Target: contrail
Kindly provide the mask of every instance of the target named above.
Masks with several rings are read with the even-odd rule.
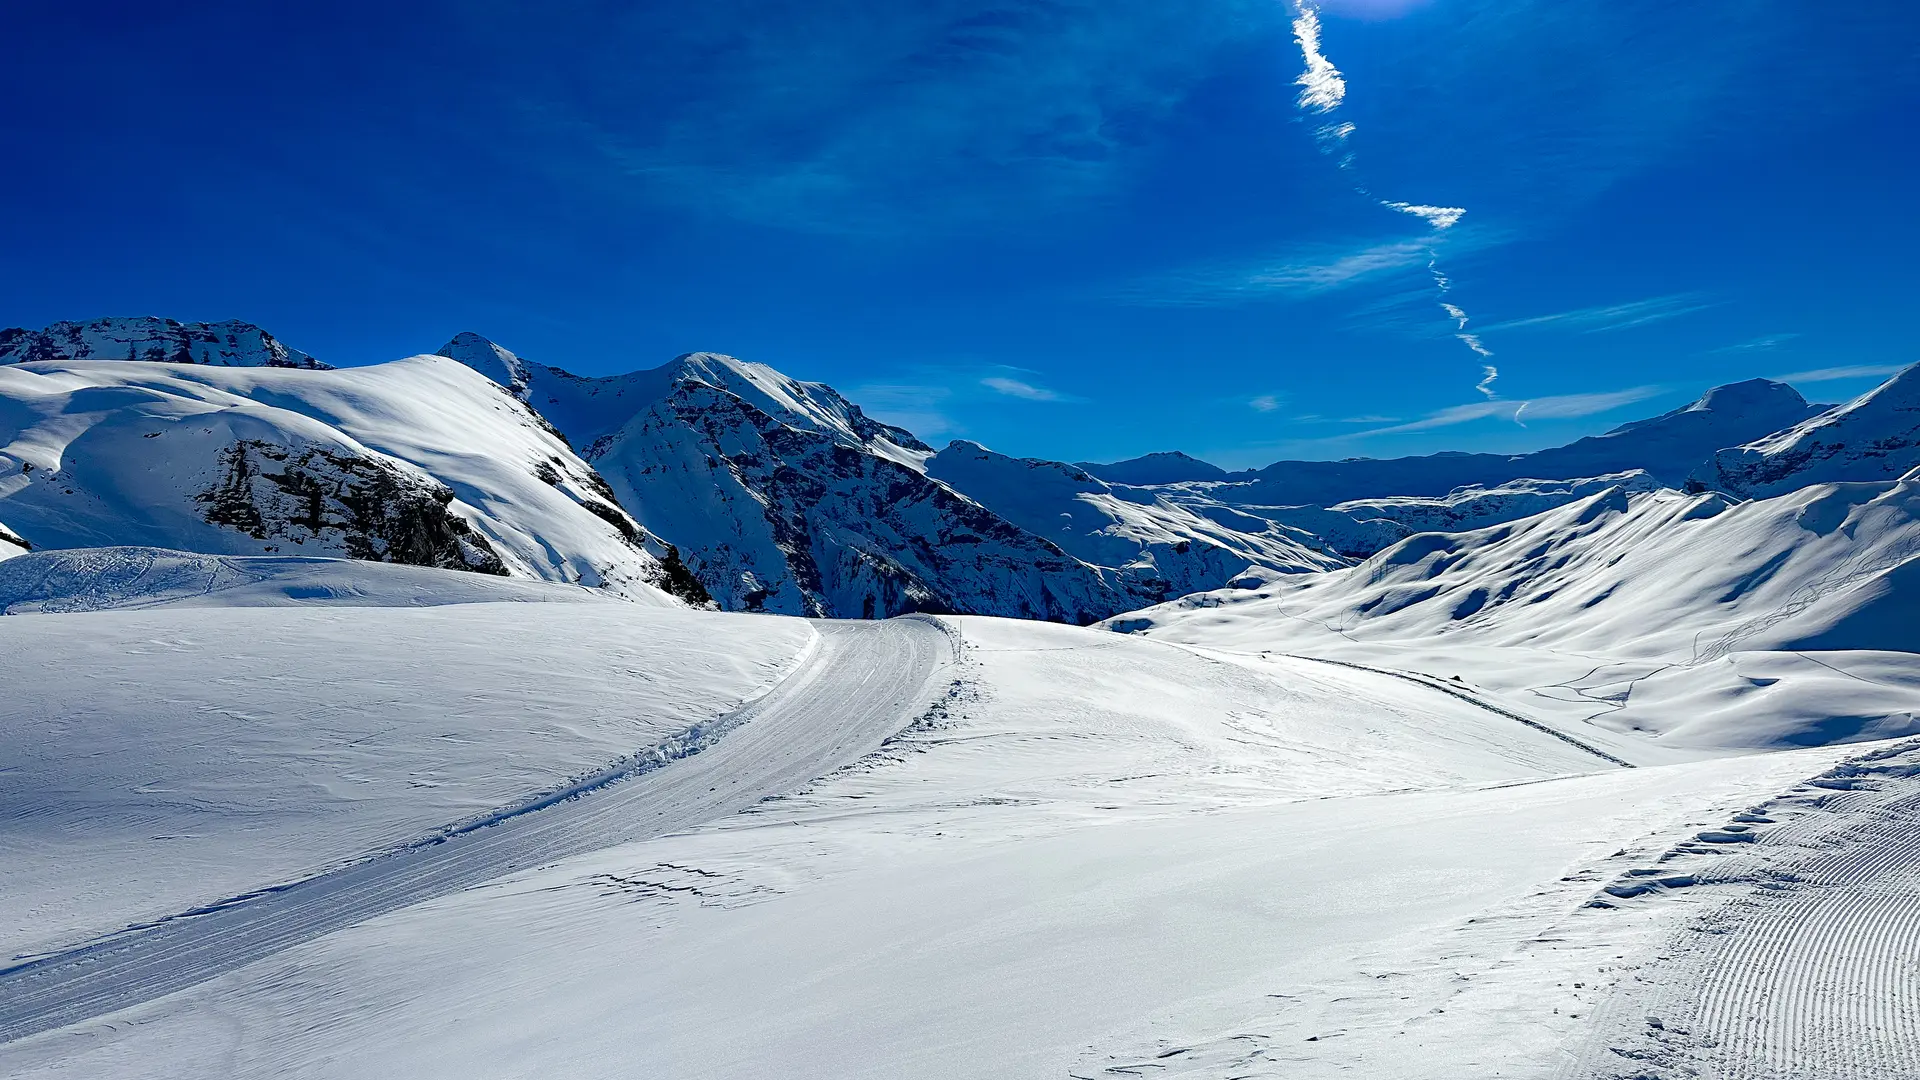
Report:
[[[1304,70],[1294,81],[1299,88],[1298,105],[1303,110],[1320,116],[1336,111],[1344,102],[1348,87],[1343,75],[1322,50],[1319,8],[1312,0],[1291,0],[1294,13],[1291,26],[1304,63]],[[1454,337],[1484,362],[1495,355],[1476,334],[1466,332],[1470,315],[1461,307],[1447,299],[1453,281],[1439,268],[1437,248],[1430,245],[1428,267],[1439,296],[1439,306],[1455,324]],[[1422,219],[1435,235],[1451,228],[1467,213],[1467,209],[1376,198],[1365,186],[1355,183],[1354,191],[1386,208]],[[1352,170],[1356,157],[1347,144],[1357,129],[1353,122],[1329,122],[1318,127],[1314,133],[1322,155],[1341,155],[1337,167]],[[1474,388],[1491,400],[1499,397],[1493,387],[1499,373],[1495,365],[1482,362],[1482,378]]]

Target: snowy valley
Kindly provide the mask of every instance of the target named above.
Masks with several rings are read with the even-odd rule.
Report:
[[[1714,388],[1686,407],[1536,453],[1294,462],[1234,473],[1173,451],[1111,464],[1014,458],[964,440],[938,449],[824,386],[709,352],[620,376],[582,377],[464,332],[433,354],[333,369],[249,324],[106,319],[0,337],[0,823],[0,1073],[7,1076],[1314,1077],[1909,1077],[1920,1071],[1920,597],[1920,366],[1832,407],[1765,379]]]

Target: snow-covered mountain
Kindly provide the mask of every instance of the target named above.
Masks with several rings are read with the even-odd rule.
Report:
[[[1041,459],[1020,459],[998,454],[970,441],[956,441],[926,460],[925,472],[1025,529],[1053,541],[1076,558],[1096,566],[1117,569],[1145,589],[1171,596],[1220,587],[1251,565],[1283,572],[1326,570],[1346,563],[1308,533],[1222,507],[1224,521],[1208,517],[1141,487],[1114,486],[1073,465]]]
[[[1825,406],[1809,405],[1790,385],[1755,379],[1714,388],[1687,406],[1561,446],[1521,455],[1448,452],[1392,459],[1355,458],[1337,461],[1281,461],[1257,470],[1224,474],[1215,466],[1178,454],[1160,454],[1111,465],[1085,465],[1086,471],[1115,483],[1200,485],[1211,500],[1232,505],[1285,506],[1327,506],[1356,500],[1396,497],[1439,498],[1467,486],[1497,487],[1518,479],[1569,480],[1640,470],[1666,486],[1679,487],[1698,465],[1719,450],[1767,436],[1819,414]]]
[[[329,368],[304,352],[287,347],[264,330],[252,324],[233,320],[214,323],[184,323],[155,317],[100,318],[86,323],[59,322],[38,331],[16,328],[0,329],[0,364],[61,360],[129,360],[234,367],[272,367],[323,370]]]
[[[524,359],[475,334],[461,334],[440,352],[486,375],[544,414],[595,465],[624,503],[653,531],[677,544],[693,574],[724,608],[837,617],[882,617],[913,610],[979,613],[1083,623],[1170,595],[1166,590],[1075,559],[1052,540],[1034,535],[925,474],[923,464],[933,450],[902,429],[878,423],[824,384],[795,381],[764,365],[707,353],[688,354],[658,369],[604,378],[586,378]]]
[[[0,367],[0,520],[36,549],[131,544],[222,554],[313,554],[460,569],[600,587],[631,598],[670,603],[664,590],[703,599],[672,553],[621,509],[604,482],[533,412],[463,366],[436,356],[355,369],[311,370],[138,362],[38,361]]]
[[[1107,483],[1137,486],[1146,486],[1227,479],[1229,473],[1220,467],[1178,451],[1151,453],[1143,456],[1112,463],[1078,462],[1076,466]]]
[[[1920,364],[1913,365],[1854,401],[1834,407],[1779,432],[1720,451],[1691,475],[1690,484],[1749,497],[1768,497],[1817,483],[1897,479],[1920,465]]]

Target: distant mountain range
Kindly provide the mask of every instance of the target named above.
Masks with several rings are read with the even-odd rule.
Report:
[[[1444,454],[1386,460],[1290,462],[1234,473],[1176,452],[1099,465],[1012,458],[965,441],[936,450],[906,430],[876,421],[831,388],[726,356],[694,352],[653,370],[593,379],[527,360],[475,334],[459,334],[436,354],[359,368],[332,369],[250,324],[104,318],[0,333],[0,557],[29,548],[133,544],[221,554],[321,553],[583,584],[639,599],[811,616],[880,617],[917,610],[1089,622],[1256,576],[1336,570],[1421,532],[1482,529],[1598,497],[1686,487],[1752,497],[1835,480],[1888,480],[1920,463],[1920,411],[1911,370],[1859,401],[1832,408],[1808,404],[1790,386],[1758,379],[1717,388],[1687,407],[1530,455]]]

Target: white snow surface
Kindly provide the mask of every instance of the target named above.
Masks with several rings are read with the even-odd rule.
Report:
[[[1593,1003],[1681,927],[1675,904],[1608,913],[1586,907],[1608,884],[1835,763],[1834,747],[1626,770],[1502,714],[1425,685],[1313,660],[1220,653],[1065,626],[962,618],[968,660],[947,701],[875,755],[806,791],[708,827],[574,858],[372,920],[160,1000],[0,1047],[0,1068],[17,1077],[230,1075],[1036,1077],[1162,1072],[1221,1077],[1543,1075],[1590,1036]]]
[[[224,556],[136,547],[55,549],[28,554],[0,565],[0,614],[55,613],[171,606],[256,607],[307,605],[395,607],[429,607],[463,603],[584,602],[606,598],[604,593],[582,587],[387,563],[298,556]]]
[[[807,648],[815,633],[802,621],[634,605],[571,588],[442,571],[328,560],[208,559],[150,560],[144,609],[0,617],[0,818],[0,957],[37,952],[313,873],[410,840],[474,814],[556,787],[732,708],[776,681]],[[0,574],[43,557],[8,559]],[[195,592],[194,579],[216,581],[211,591]]]
[[[602,480],[533,413],[461,364],[426,356],[362,368],[322,371],[120,362],[39,362],[0,367],[0,516],[36,548],[139,545],[238,555],[311,553],[489,569],[518,577],[587,585],[653,604],[676,602],[663,592],[662,547],[612,502]],[[437,539],[412,552],[405,538],[436,530]],[[324,525],[295,481],[312,485]]]

